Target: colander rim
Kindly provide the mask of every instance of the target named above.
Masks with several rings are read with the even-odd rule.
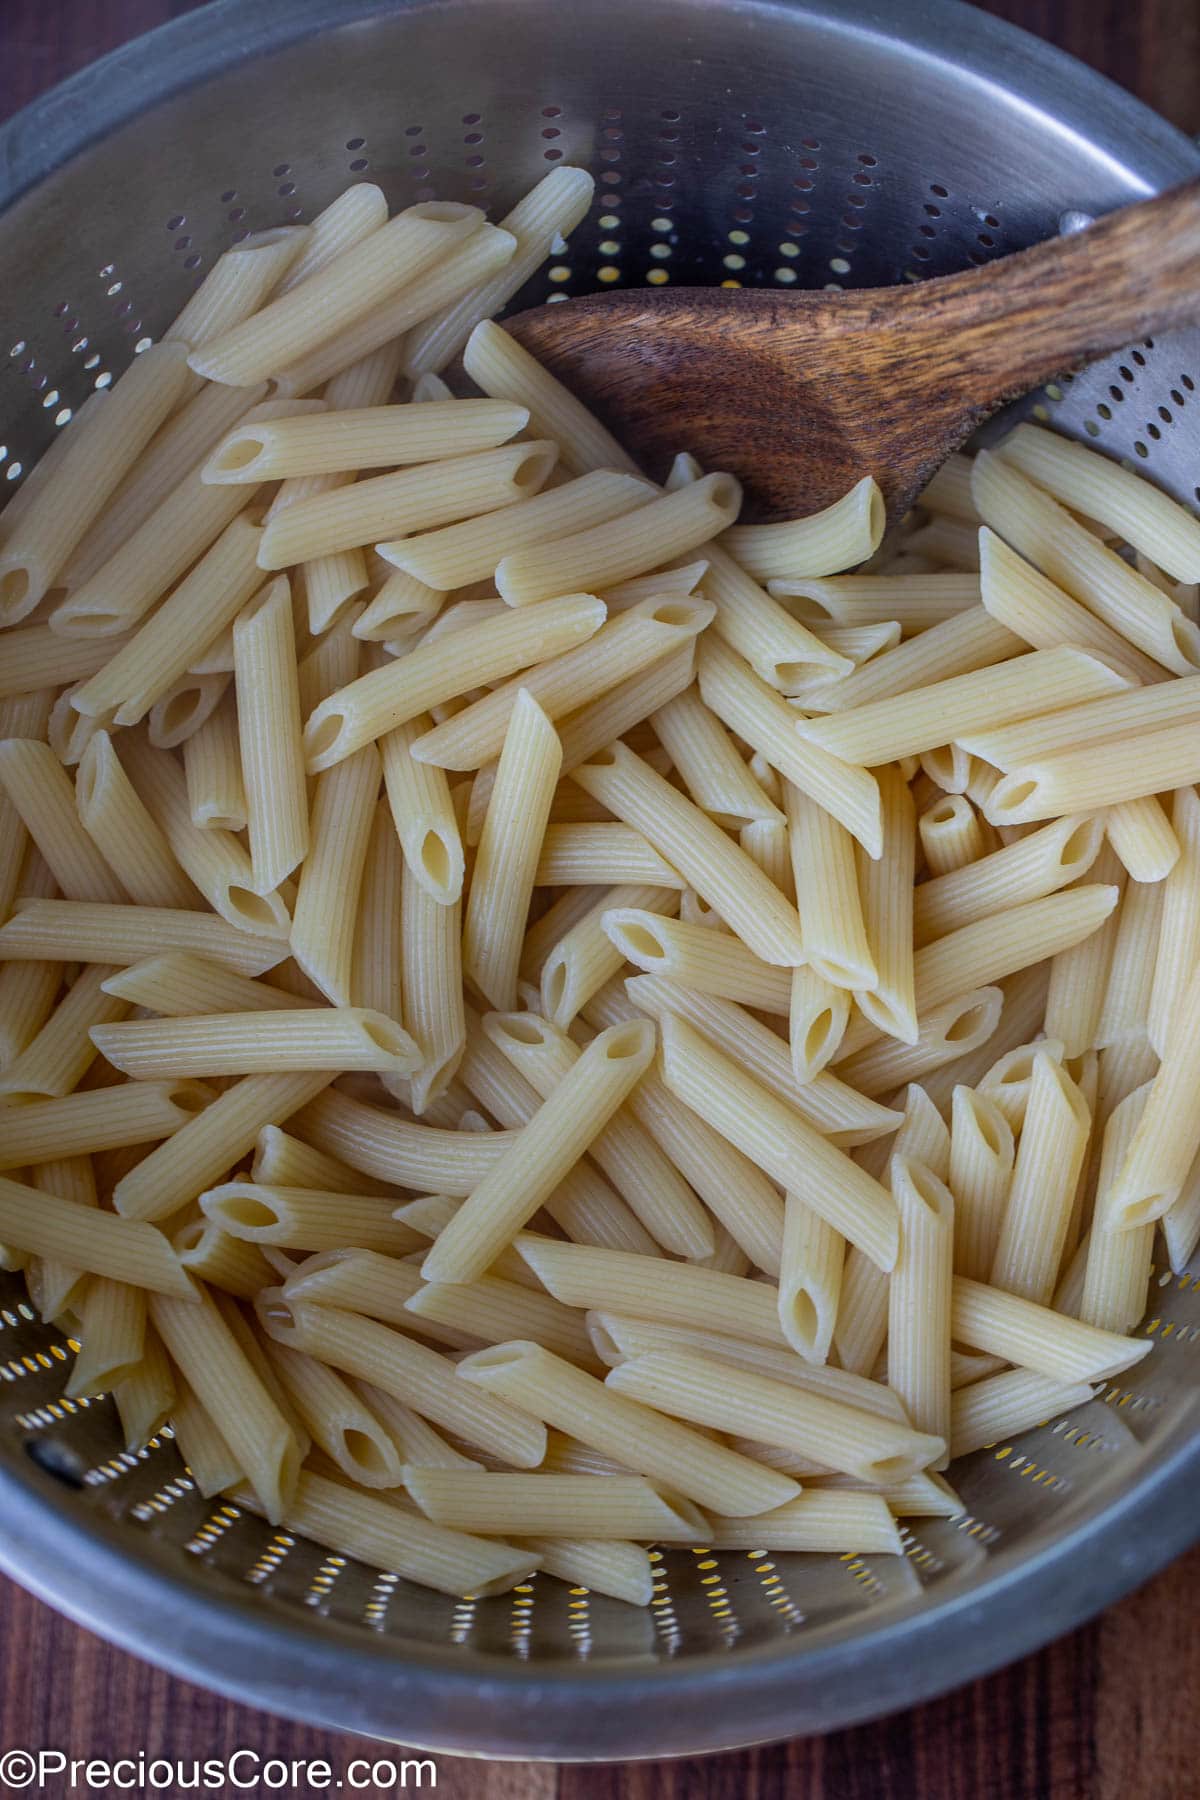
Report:
[[[934,1601],[863,1632],[860,1620],[816,1629],[811,1636],[654,1666],[565,1668],[478,1655],[470,1669],[455,1667],[451,1650],[432,1644],[417,1654],[327,1619],[320,1636],[260,1592],[209,1592],[187,1564],[171,1568],[151,1539],[138,1559],[113,1521],[80,1513],[56,1483],[39,1469],[0,1461],[0,1568],[76,1622],[185,1679],[296,1719],[449,1753],[564,1761],[631,1760],[736,1748],[796,1733],[827,1731],[912,1706],[1009,1662],[1079,1624],[1149,1577],[1200,1535],[1191,1492],[1200,1474],[1200,1439],[1178,1442],[1178,1427],[1145,1473],[1073,1533],[1036,1547],[1002,1546],[991,1553],[988,1572],[957,1593],[952,1576]],[[164,100],[236,63],[280,50],[328,26],[352,24],[421,7],[420,0],[212,0],[209,4],[124,45],[37,99],[0,127],[0,212],[97,140]],[[999,87],[1083,138],[1147,192],[1197,172],[1200,156],[1186,136],[1107,79],[1020,29],[952,0],[876,0],[865,23],[857,0],[725,0],[731,13],[792,11],[875,35],[903,35],[911,49]]]

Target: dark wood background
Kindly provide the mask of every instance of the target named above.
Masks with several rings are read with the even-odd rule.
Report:
[[[1195,1800],[1200,1794],[1200,1612],[1195,1603],[1200,1570],[1199,1549],[1092,1624],[1022,1663],[916,1710],[856,1730],[695,1761],[586,1768],[439,1760],[437,1789],[450,1800],[773,1800],[788,1795],[811,1800]],[[117,1757],[139,1749],[168,1758],[219,1756],[245,1745],[267,1756],[325,1758],[340,1776],[351,1757],[372,1751],[365,1741],[307,1728],[223,1701],[118,1652],[0,1579],[0,1747],[52,1745],[76,1757]],[[1102,70],[1189,132],[1200,133],[1200,0],[989,0],[986,9],[1035,31]],[[138,33],[190,9],[195,0],[0,0],[0,116],[6,116],[49,85]]]

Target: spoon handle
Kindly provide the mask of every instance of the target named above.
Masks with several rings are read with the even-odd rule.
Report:
[[[948,343],[952,344],[951,381],[958,403],[988,409],[1056,375],[1151,334],[1200,319],[1200,179],[1104,216],[1077,234],[1051,239],[986,266],[909,288],[903,330],[945,370]]]

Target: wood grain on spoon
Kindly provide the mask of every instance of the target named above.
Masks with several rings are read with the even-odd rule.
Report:
[[[648,473],[662,479],[679,448],[691,449],[707,468],[734,472],[747,490],[747,517],[802,517],[831,504],[867,472],[876,476],[892,520],[905,512],[936,468],[997,407],[1053,377],[1140,338],[1200,318],[1200,180],[1107,215],[1082,232],[1053,239],[965,273],[882,289],[793,293],[707,288],[625,290],[538,307],[505,321],[505,328],[590,406],[623,442],[637,444]]]

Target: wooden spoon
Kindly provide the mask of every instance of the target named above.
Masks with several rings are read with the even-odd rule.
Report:
[[[505,321],[505,328],[595,411],[655,477],[663,478],[676,451],[690,449],[707,469],[732,471],[746,487],[747,517],[797,517],[825,508],[868,472],[877,478],[892,521],[904,513],[937,467],[997,407],[1055,376],[1157,331],[1200,319],[1200,184],[1199,180],[1105,216],[1086,228],[957,275],[872,290],[801,292],[699,288],[624,290],[538,307]]]

